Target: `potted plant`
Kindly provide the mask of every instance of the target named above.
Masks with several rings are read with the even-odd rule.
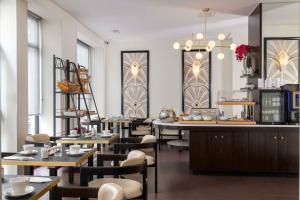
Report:
[[[255,59],[253,49],[253,47],[249,45],[243,44],[237,47],[235,51],[237,61],[243,61],[243,74],[249,75],[253,75],[255,71]]]

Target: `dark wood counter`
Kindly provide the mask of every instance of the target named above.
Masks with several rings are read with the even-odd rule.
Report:
[[[298,173],[299,169],[299,126],[295,125],[272,125],[226,126],[203,125],[199,126],[181,126],[176,123],[168,123],[153,123],[160,128],[170,128],[190,131],[190,169],[196,172],[235,172],[268,173]]]

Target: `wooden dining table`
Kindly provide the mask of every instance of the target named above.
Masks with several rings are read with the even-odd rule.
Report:
[[[46,178],[50,178],[51,180],[50,182],[40,183],[29,183],[29,185],[34,187],[35,189],[35,191],[34,192],[23,197],[20,197],[16,199],[27,200],[38,200],[44,195],[48,192],[50,192],[49,194],[51,194],[53,188],[57,187],[58,183],[59,183],[60,179],[59,177],[50,177],[52,176]],[[7,197],[6,194],[6,190],[10,188],[9,179],[12,178],[19,176],[17,175],[5,175],[3,180],[2,181],[2,200],[10,199],[12,198]],[[51,200],[51,196],[53,195],[49,195]],[[32,177],[34,176],[30,176],[28,177]]]
[[[36,151],[37,149],[37,154],[31,156],[27,156],[33,158],[30,160],[21,160],[17,159],[13,160],[2,158],[4,157],[6,153],[2,153],[1,164],[4,165],[26,166],[33,168],[34,167],[39,167],[43,166],[49,168],[49,175],[52,176],[57,176],[57,169],[61,167],[80,167],[88,161],[88,165],[91,166],[93,165],[93,155],[95,154],[96,150],[97,149],[91,149],[81,155],[72,156],[68,155],[64,149],[63,150],[60,155],[52,155],[45,159],[42,159],[41,156],[40,151],[41,153],[41,148],[39,147],[35,147]],[[15,156],[21,156],[20,154],[16,153],[12,155]],[[33,170],[30,170],[30,175],[33,174]]]
[[[102,137],[98,135],[91,137],[86,138],[84,137],[73,138],[67,137],[56,140],[56,143],[65,144],[84,144],[91,145],[96,144],[97,146],[97,151],[102,152],[102,150],[101,145],[106,144],[104,145],[109,145],[113,143],[118,140],[118,135],[117,133],[113,133],[111,137]]]

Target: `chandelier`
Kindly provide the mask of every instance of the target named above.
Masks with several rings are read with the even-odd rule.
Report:
[[[202,10],[202,11],[204,18],[204,34],[202,33],[198,33],[197,32],[196,37],[192,36],[192,39],[188,39],[185,43],[185,45],[181,45],[178,41],[173,44],[173,48],[177,50],[181,48],[187,51],[191,51],[194,48],[199,50],[200,51],[195,54],[196,59],[200,60],[203,56],[200,50],[200,49],[204,49],[208,52],[212,51],[215,48],[219,48],[220,52],[217,54],[217,58],[221,60],[224,59],[225,56],[223,52],[223,49],[228,48],[235,52],[237,45],[233,43],[229,45],[222,44],[224,43],[224,42],[227,38],[227,36],[223,33],[218,34],[218,44],[213,40],[208,41],[207,32],[207,17],[215,16],[214,15],[214,14],[210,8],[206,8]]]

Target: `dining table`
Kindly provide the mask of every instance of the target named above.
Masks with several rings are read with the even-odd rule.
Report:
[[[62,148],[62,152],[61,153],[57,153],[48,157],[49,158],[41,158],[41,147],[36,147],[33,149],[37,150],[37,153],[33,155],[25,156],[18,153],[6,153],[4,152],[2,153],[1,164],[4,165],[25,166],[30,167],[30,173],[28,174],[32,175],[33,173],[33,167],[41,167],[41,166],[50,168],[49,169],[49,175],[52,176],[57,176],[57,172],[58,168],[63,167],[80,167],[88,162],[88,165],[91,166],[93,165],[93,157],[96,152],[96,149],[92,148],[93,149],[88,149],[81,154],[73,155],[68,154],[65,149],[66,148]]]
[[[118,138],[118,134],[116,133],[111,133],[113,134],[109,137],[104,137],[98,134],[90,137],[63,137],[55,141],[59,144],[69,145],[76,144],[80,144],[84,145],[84,144],[88,145],[92,145],[96,144],[97,146],[97,151],[99,152],[103,152],[103,148],[102,145],[109,145],[115,142]]]
[[[10,199],[29,200],[38,200],[48,192],[49,192],[51,200],[53,195],[51,195],[52,191],[58,184],[60,180],[60,178],[51,176],[41,177],[29,176],[30,180],[29,185],[34,187],[34,191],[31,193],[22,197],[14,198],[7,196],[7,192],[10,188],[9,180],[12,178],[19,177],[19,175],[5,175],[2,180],[2,200]],[[40,181],[39,180],[40,178],[44,179]],[[48,179],[47,182],[43,180]]]

